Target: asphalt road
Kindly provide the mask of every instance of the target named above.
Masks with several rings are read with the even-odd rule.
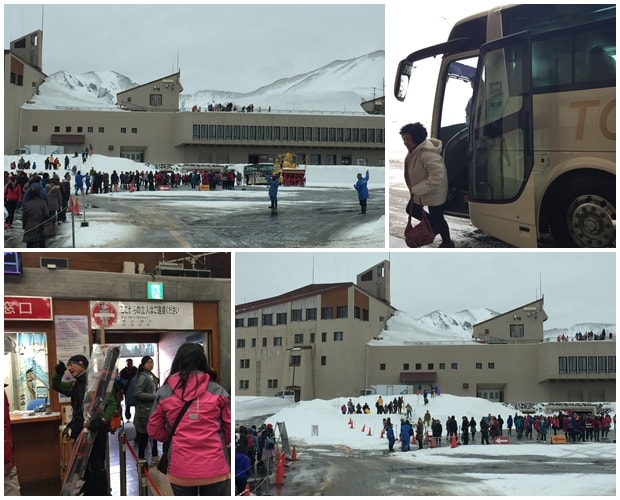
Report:
[[[360,227],[361,223],[372,223],[384,216],[385,193],[383,189],[370,190],[367,215],[361,215],[356,193],[352,188],[280,188],[277,213],[272,213],[266,187],[250,186],[246,188],[214,193],[193,191],[188,187],[181,187],[165,194],[140,192],[139,196],[89,195],[81,199],[80,203],[91,228],[106,224],[129,229],[119,232],[120,236],[96,246],[123,248],[205,248],[330,247],[384,247],[382,230],[380,237],[382,241],[347,238],[346,233]],[[67,248],[72,246],[71,223],[60,225],[57,236],[47,241],[48,248]],[[5,231],[5,248],[16,248],[26,246],[22,243],[21,214],[19,210],[13,230]],[[76,226],[81,224],[78,216]]]

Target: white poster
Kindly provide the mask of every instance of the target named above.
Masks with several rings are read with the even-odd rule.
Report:
[[[90,307],[91,325],[94,330],[103,326],[105,330],[149,330],[153,329],[194,330],[193,303],[183,302],[135,302],[113,301],[90,301]]]

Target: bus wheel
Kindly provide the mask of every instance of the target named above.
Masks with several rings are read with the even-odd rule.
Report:
[[[616,229],[615,190],[613,186],[606,186],[594,179],[586,179],[580,178],[577,182],[570,184],[558,201],[557,211],[551,222],[551,229],[557,243],[563,246],[593,248],[600,248],[615,247]]]

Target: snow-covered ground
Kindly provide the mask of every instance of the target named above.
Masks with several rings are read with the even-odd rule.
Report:
[[[370,192],[370,205],[374,192],[385,191],[385,169],[381,167],[370,167],[331,165],[307,165],[306,170],[306,187],[281,187],[278,194],[282,201],[313,189],[350,189],[351,196],[355,196],[353,185],[357,179],[357,173],[364,173],[368,168],[370,176],[368,185]],[[51,174],[55,173],[62,179],[74,166],[84,174],[92,168],[104,173],[138,171],[142,172],[157,171],[154,165],[138,163],[132,160],[95,154],[82,164],[82,158],[69,155],[69,170],[64,169],[65,155],[57,155],[64,168],[56,171],[44,171],[45,155],[32,154],[23,156],[25,160],[36,164],[36,170],[28,169],[26,173]],[[97,212],[97,223],[77,228],[80,242],[88,242],[87,247],[114,246],[114,241],[126,241],[134,230],[130,225],[120,224],[111,216]],[[346,230],[334,239],[334,247],[384,247],[386,218],[383,216],[378,219],[359,225],[354,229]],[[191,210],[194,203],[189,197],[196,195],[196,191],[175,190],[166,191],[144,191],[136,192],[120,191],[116,193],[100,194],[96,196],[111,197],[129,203],[141,198],[160,199],[166,204],[174,198],[175,208]],[[209,193],[208,197],[213,206],[224,213],[228,210],[238,210],[240,206],[239,199],[231,200],[231,192],[220,189]],[[252,190],[243,191],[236,188],[234,196],[243,198],[243,203],[264,203],[265,193]],[[10,167],[11,162],[18,162],[19,156],[9,155],[4,157],[4,172],[15,173]],[[243,172],[244,164],[227,164],[228,168]],[[186,193],[188,197],[187,206],[178,201],[180,193]],[[89,221],[93,221],[94,212],[86,212]],[[172,170],[178,170],[179,165],[172,165]],[[76,226],[80,226],[78,219]]]
[[[552,474],[528,475],[516,473],[503,476],[494,476],[491,481],[488,475],[479,474],[479,480],[485,483],[480,491],[493,491],[498,495],[546,496],[585,495],[616,495],[616,475],[608,474],[579,474],[579,463],[590,463],[596,460],[616,460],[616,444],[610,441],[561,444],[545,444],[520,441],[516,444],[485,446],[474,445],[453,447],[445,446],[408,453],[396,453],[398,460],[410,460],[414,467],[416,462],[450,468],[477,478],[475,465],[483,463],[479,455],[503,457],[509,462],[511,457],[526,457],[533,462],[550,460],[565,463],[566,467]],[[265,423],[285,422],[290,445],[307,446],[340,446],[361,450],[387,450],[387,439],[381,436],[383,415],[342,415],[340,408],[350,398],[344,397],[328,400],[317,400],[294,403],[277,397],[247,397],[237,396],[235,400],[235,421],[249,422],[256,415],[258,427],[262,422],[258,417],[270,414]],[[478,398],[452,396],[448,394],[442,394],[436,398],[429,398],[429,404],[425,406],[420,395],[405,395],[405,402],[411,404],[414,409],[414,421],[429,411],[432,418],[437,418],[444,424],[448,416],[455,415],[459,424],[461,416],[475,417],[476,421],[487,415],[501,415],[504,420],[516,410],[512,407]],[[351,398],[355,404],[367,402],[374,412],[377,395]],[[399,415],[391,415],[396,436],[399,430]],[[604,403],[605,407],[615,416],[616,403]],[[544,407],[542,403],[536,410],[543,415]],[[385,401],[393,396],[382,395]],[[318,428],[318,433],[313,434],[313,427]],[[351,417],[353,427],[348,423]],[[512,440],[516,441],[513,430]]]

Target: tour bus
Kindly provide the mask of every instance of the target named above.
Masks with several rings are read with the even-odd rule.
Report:
[[[447,42],[415,51],[399,63],[394,90],[397,99],[403,102],[410,84],[419,99],[423,80],[416,68],[425,59],[441,56],[429,135],[441,139],[450,188],[446,209],[447,213],[469,216],[474,225],[485,232],[518,247],[537,247],[541,236],[551,233],[554,246],[615,247],[616,205],[615,123],[616,105],[616,5],[529,5],[506,6],[464,19],[454,25]]]

